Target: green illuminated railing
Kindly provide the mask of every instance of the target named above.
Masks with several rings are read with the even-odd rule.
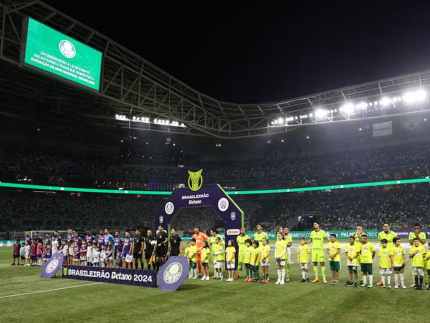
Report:
[[[255,190],[233,191],[227,191],[227,194],[234,195],[268,194],[289,193],[298,192],[315,191],[337,189],[355,188],[364,187],[395,185],[419,183],[426,183],[430,182],[430,178],[420,178],[416,179],[409,179],[362,183],[334,185],[310,187],[275,189],[267,190]],[[138,195],[136,194],[147,195],[170,195],[172,191],[151,191],[119,190],[99,189],[64,187],[22,184],[12,183],[6,183],[0,182],[0,187],[27,189],[38,190],[55,191],[78,192],[94,193],[115,194],[131,194]]]

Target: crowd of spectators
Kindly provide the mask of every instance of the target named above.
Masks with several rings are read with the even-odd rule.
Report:
[[[225,186],[241,189],[310,186],[422,177],[429,176],[430,144],[412,144],[379,148],[310,156],[290,156],[287,152],[275,149],[262,160],[245,163],[225,163],[198,165],[188,165],[184,168],[176,166],[168,166],[162,161],[166,158],[150,157],[158,161],[153,164],[144,161],[140,163],[134,159],[123,159],[118,151],[112,150],[109,155],[89,151],[65,150],[58,147],[35,146],[24,148],[11,147],[0,148],[0,181],[27,181],[38,184],[61,185],[77,185],[83,187],[142,189],[152,189],[148,183],[161,183],[160,189],[172,189],[177,183],[185,183],[188,177],[187,168],[204,168],[205,183],[219,183]]]
[[[323,227],[331,230],[342,229],[354,229],[357,222],[361,222],[368,229],[380,229],[383,221],[389,221],[393,229],[399,229],[417,222],[427,229],[430,224],[430,184],[425,184],[385,187],[363,188],[314,192],[259,196],[236,196],[235,201],[244,212],[246,229],[251,230],[259,223],[263,223],[266,231],[273,231],[276,227],[289,225],[292,229],[297,228],[309,230],[312,226],[300,227],[297,220],[312,216],[319,219]],[[8,192],[0,194],[0,231],[27,230],[37,229],[42,230],[64,229],[71,226],[80,230],[95,230],[101,227],[117,228],[122,230],[149,227],[153,227],[155,215],[163,209],[166,199],[161,196],[123,196],[104,194],[77,194],[63,193],[53,195],[44,193]],[[179,230],[187,233],[198,225],[202,231],[207,231],[214,227],[222,227],[222,222],[211,207],[194,207],[182,210],[171,224]]]

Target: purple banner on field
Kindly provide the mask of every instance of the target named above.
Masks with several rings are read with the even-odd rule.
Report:
[[[167,230],[167,225],[169,225],[173,218],[178,215],[181,209],[191,207],[196,207],[211,206],[223,221],[225,230],[225,241],[232,240],[236,245],[237,237],[240,233],[241,228],[244,226],[244,215],[242,210],[240,209],[229,195],[225,193],[221,186],[216,184],[212,184],[208,185],[205,185],[196,191],[193,191],[189,188],[181,188],[175,189],[166,201],[163,209],[159,212],[155,218],[155,230],[157,230],[159,225],[163,225]],[[238,253],[236,253],[236,265],[238,262]]]
[[[179,257],[173,256],[164,264],[161,270],[158,274],[159,289],[167,291],[176,291],[179,287],[185,280],[188,276],[189,272],[188,260],[184,257]]]
[[[51,278],[62,268],[63,264],[63,254],[61,253],[57,253],[53,255],[52,255],[50,259],[44,265],[42,269],[41,278]]]
[[[140,270],[122,269],[98,267],[76,266],[64,266],[63,268],[62,277],[68,279],[74,279],[91,281],[109,283],[121,284],[145,287],[156,287],[156,271]]]
[[[404,230],[393,230],[397,235],[400,238],[404,238],[408,239],[409,238],[409,234],[414,232],[414,230],[412,229],[406,229]],[[430,230],[424,229],[426,230],[421,230],[421,232],[426,234],[427,237],[430,237]]]

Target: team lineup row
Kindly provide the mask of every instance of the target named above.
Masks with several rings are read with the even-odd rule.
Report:
[[[133,268],[133,259],[136,269],[143,266],[142,258],[144,254],[148,269],[158,270],[164,263],[167,256],[180,256],[181,239],[172,228],[170,240],[161,225],[154,236],[151,230],[148,230],[146,239],[140,236],[140,231],[136,230],[135,237],[131,238],[127,231],[124,239],[119,236],[119,232],[115,232],[115,237],[109,234],[109,229],[101,230],[97,240],[89,230],[83,239],[69,228],[67,241],[61,239],[56,231],[51,238],[50,234],[46,234],[44,246],[38,234],[31,238],[27,232],[26,243],[20,247],[18,240],[15,244],[13,255],[14,259],[26,261],[26,265],[42,265],[42,259],[48,260],[53,253],[63,252],[65,263],[95,266],[100,265],[122,267],[123,261],[126,268]],[[226,265],[229,275],[228,281],[233,281],[241,276],[233,274],[238,270],[246,270],[246,281],[250,281],[268,283],[268,269],[270,262],[270,247],[268,237],[258,224],[253,243],[243,228],[235,243],[232,239],[225,247],[222,237],[213,229],[210,238],[195,227],[193,238],[184,252],[190,263],[190,278],[197,279],[197,265],[203,281],[209,279],[209,262],[213,262],[215,271],[213,278],[222,280],[222,270]],[[302,282],[309,281],[308,271],[310,260],[314,263],[315,283],[319,282],[318,263],[320,264],[323,282],[327,284],[325,265],[326,254],[329,258],[330,269],[332,273],[332,284],[338,284],[340,265],[340,245],[333,234],[329,239],[324,231],[320,229],[319,222],[314,222],[314,228],[308,241],[302,238],[297,249],[297,259],[302,271]],[[373,244],[367,241],[367,236],[358,224],[356,233],[351,237],[346,252],[350,277],[347,286],[373,287],[373,272],[372,268],[375,251]],[[401,286],[405,289],[404,280],[405,251],[395,233],[389,230],[389,224],[384,222],[384,229],[378,236],[381,246],[378,253],[380,271],[382,278],[378,284],[391,286],[390,282],[392,270],[395,270],[395,288],[398,288],[400,279]],[[409,253],[412,263],[416,289],[423,287],[423,276],[428,276],[427,270],[429,259],[425,257],[425,234],[419,232],[419,225],[416,225],[409,238],[414,244]],[[289,280],[290,271],[292,238],[287,228],[280,228],[275,246],[275,261],[278,271],[277,285]],[[359,266],[363,274],[359,285],[357,274]],[[236,267],[236,249],[238,253],[238,263]],[[324,241],[330,240],[324,249]],[[311,252],[309,244],[313,247]],[[260,276],[259,267],[262,271]],[[202,265],[204,272],[202,276]]]

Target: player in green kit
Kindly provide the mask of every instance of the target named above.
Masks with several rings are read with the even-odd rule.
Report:
[[[312,282],[315,283],[319,282],[318,269],[318,262],[320,263],[323,279],[323,283],[327,283],[326,277],[325,262],[324,243],[324,239],[328,240],[326,233],[320,229],[320,223],[316,221],[314,223],[314,229],[311,233],[310,238],[307,242],[307,244],[312,243],[312,260],[314,268],[315,278]]]
[[[213,228],[210,233],[211,237],[210,238],[210,251],[211,249],[210,258],[211,262],[215,265],[216,261],[216,257],[214,255],[214,251],[215,247],[217,244],[216,238],[218,238],[219,237],[221,242],[223,242],[223,237],[218,234],[216,229],[214,228]],[[215,270],[214,272],[214,277],[213,275],[212,279],[216,279],[217,278],[217,274]]]
[[[329,257],[330,270],[332,271],[332,279],[331,284],[339,284],[338,278],[339,274],[340,266],[340,254],[341,250],[339,242],[336,239],[336,234],[331,234],[330,237],[330,241],[327,245],[326,250]]]
[[[404,277],[405,257],[405,251],[401,244],[400,238],[393,238],[394,246],[391,250],[392,256],[393,267],[395,272],[395,284],[394,288],[397,289],[399,288],[399,276],[400,278],[401,286],[403,289],[407,289],[406,288]]]
[[[423,288],[423,279],[424,273],[423,269],[424,265],[424,260],[423,255],[425,252],[425,248],[420,242],[419,238],[414,238],[413,240],[414,246],[410,249],[409,253],[409,257],[410,257],[412,261],[413,273],[415,281],[415,290],[422,290]]]
[[[386,239],[387,241],[387,247],[389,250],[393,248],[394,247],[393,240],[393,239],[397,237],[397,234],[394,232],[390,230],[390,225],[388,222],[384,222],[383,225],[383,231],[379,232],[378,237],[378,238],[380,246],[381,248],[382,246],[381,240]],[[384,285],[383,284],[382,280],[377,283],[378,286]]]
[[[380,273],[382,277],[382,281],[383,283],[382,287],[385,288],[388,286],[388,288],[391,288],[392,260],[391,261],[392,253],[393,247],[392,249],[388,249],[387,245],[387,241],[388,240],[384,239],[381,242],[382,246],[379,250],[378,252]],[[386,283],[386,277],[387,279],[387,286]]]
[[[278,278],[275,284],[284,284],[285,282],[285,265],[287,254],[287,242],[283,239],[283,235],[282,232],[278,232],[277,237],[278,238],[275,244],[275,260],[278,267]]]
[[[288,227],[284,227],[283,231],[284,235],[284,240],[286,241],[287,245],[287,255],[286,260],[287,258],[286,265],[286,276],[285,281],[288,282],[289,282],[290,272],[290,265],[294,263],[291,260],[291,255],[292,237],[290,233],[289,234],[289,229]]]
[[[364,233],[368,234],[367,233],[363,231],[363,226],[361,223],[357,223],[356,228],[356,232],[354,235],[355,243],[359,245],[361,249],[361,235]],[[360,267],[361,259],[361,255],[359,255],[357,259],[358,267]],[[361,280],[360,284],[364,283],[363,282],[363,274],[361,271]]]
[[[426,240],[426,235],[425,233],[420,231],[420,225],[419,223],[415,223],[414,226],[414,232],[411,232],[409,235],[409,242],[412,247],[413,245],[413,240],[416,238],[418,238],[420,245],[425,246]],[[423,272],[424,270],[425,281],[429,280],[428,279],[427,272],[427,263],[428,262],[424,261],[424,265]],[[413,284],[412,287],[415,287],[415,284]],[[426,256],[424,253],[424,257]]]
[[[358,272],[357,274],[359,264],[358,259],[360,254],[361,248],[361,243],[356,243],[355,241],[355,237],[350,235],[349,239],[349,243],[347,247],[346,248],[347,264],[349,273],[349,278],[346,284],[346,285],[350,287],[353,286],[358,287]]]
[[[246,245],[246,241],[250,239],[248,235],[245,234],[245,228],[241,228],[241,230],[240,234],[237,238],[236,240],[238,247],[238,265],[236,270],[239,271],[243,271],[244,263],[244,255],[247,248]],[[234,277],[235,279],[240,278],[240,275],[237,275]]]
[[[268,236],[266,232],[263,231],[263,228],[261,224],[258,224],[257,227],[257,232],[254,233],[254,241],[258,241],[259,243],[259,247],[263,246],[262,245],[262,239],[265,238],[268,240]]]
[[[361,270],[364,274],[363,279],[363,284],[361,284],[361,287],[365,287],[372,288],[373,286],[373,271],[372,267],[373,263],[373,259],[375,255],[375,248],[372,243],[368,242],[367,239],[368,238],[367,234],[362,234],[361,237]],[[367,286],[367,277],[369,279],[369,283]]]

